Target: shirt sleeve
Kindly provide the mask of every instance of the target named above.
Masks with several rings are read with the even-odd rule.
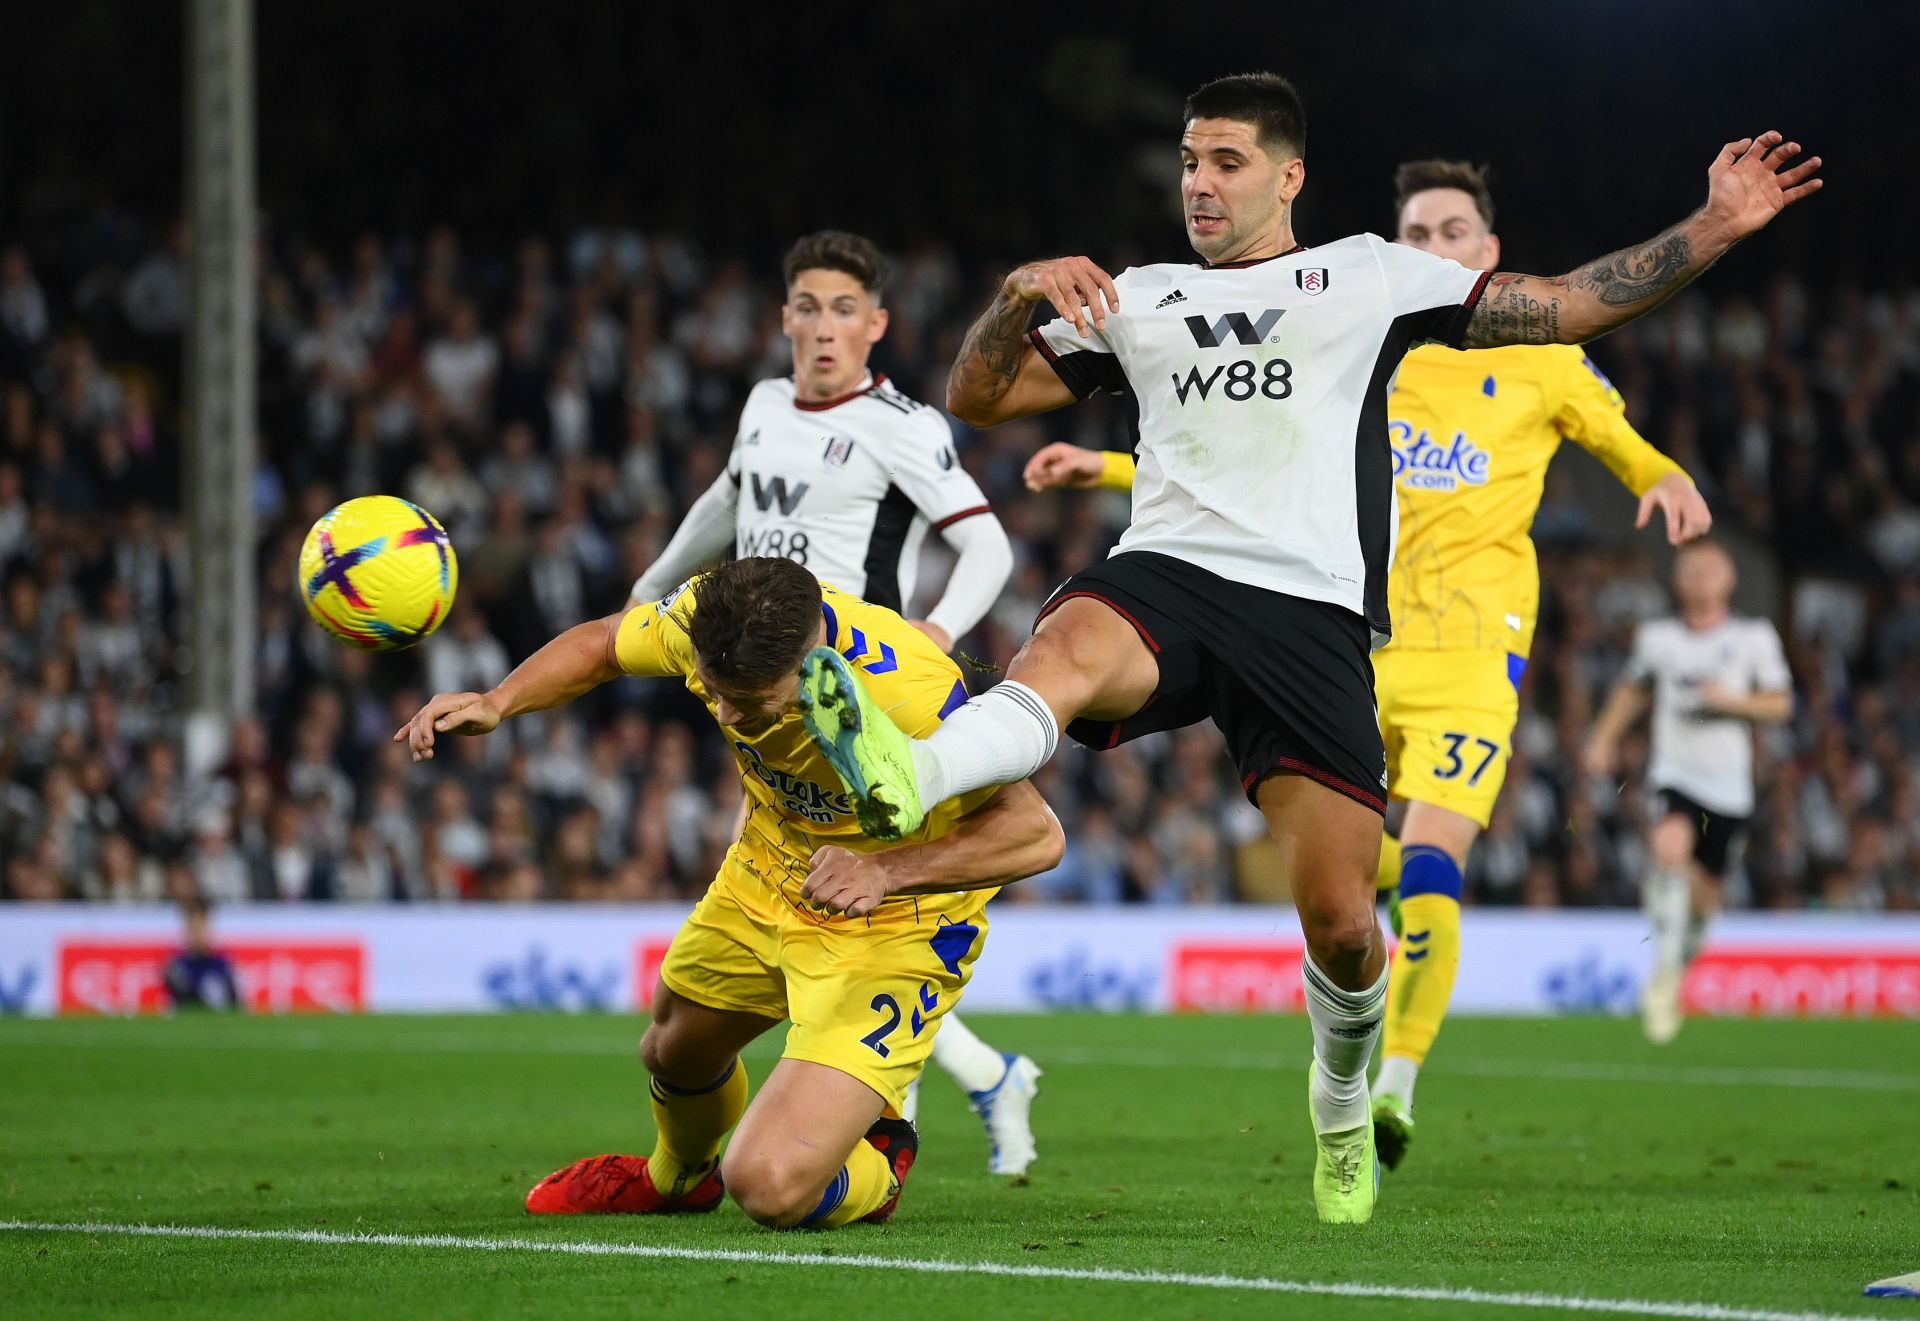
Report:
[[[1089,335],[1083,338],[1071,321],[1056,317],[1031,330],[1028,337],[1034,346],[1076,397],[1083,400],[1097,393],[1120,395],[1128,393],[1129,385],[1114,341],[1120,317],[1108,317],[1108,329],[1104,331],[1089,326]],[[1114,278],[1116,290],[1124,294],[1127,281],[1127,271]]]
[[[1644,685],[1651,683],[1655,673],[1655,655],[1656,639],[1648,624],[1643,623],[1636,627],[1630,653],[1622,675],[1622,682]]]
[[[729,466],[695,502],[657,560],[640,577],[631,588],[631,599],[637,603],[662,597],[675,583],[685,581],[690,574],[719,560],[733,547],[736,535],[736,516],[740,485],[736,458],[730,458]]]
[[[1754,691],[1765,693],[1788,691],[1792,688],[1792,676],[1779,633],[1770,621],[1756,620],[1753,626],[1754,641],[1753,674]]]
[[[1137,461],[1133,454],[1121,451],[1104,451],[1101,456],[1102,468],[1097,485],[1104,489],[1130,490],[1134,483],[1137,470]]]
[[[900,429],[887,456],[888,480],[910,500],[921,515],[940,533],[964,519],[990,514],[991,508],[981,489],[959,461],[951,433],[942,415],[930,408],[915,412],[910,423]]]
[[[927,621],[941,628],[956,642],[980,621],[998,598],[1014,568],[1014,556],[1008,536],[997,518],[989,513],[981,517],[965,519],[949,526],[943,535],[958,557],[939,601],[927,614]]]
[[[1492,273],[1475,271],[1405,244],[1393,243],[1369,233],[1368,237],[1387,291],[1388,302],[1396,322],[1404,321],[1414,344],[1436,342],[1455,348],[1461,347],[1471,315]]]
[[[695,604],[693,584],[689,582],[681,585],[658,600],[635,606],[622,617],[615,639],[615,658],[623,673],[643,677],[689,676],[694,672],[693,653],[685,622]]]
[[[1553,423],[1560,434],[1582,446],[1605,464],[1634,495],[1641,496],[1668,475],[1688,476],[1682,468],[1638,433],[1626,419],[1624,398],[1588,356],[1575,348],[1567,351],[1569,361]]]

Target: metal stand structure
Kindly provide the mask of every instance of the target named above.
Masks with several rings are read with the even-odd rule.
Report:
[[[190,0],[186,8],[187,147],[185,188],[189,212],[191,301],[186,344],[188,429],[187,464],[192,569],[190,611],[191,666],[186,679],[190,761],[221,755],[232,720],[251,711],[255,700],[256,533],[251,490],[255,463],[255,122],[252,0]]]

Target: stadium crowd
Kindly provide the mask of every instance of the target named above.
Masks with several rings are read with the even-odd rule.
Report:
[[[259,276],[258,718],[238,726],[217,765],[189,765],[181,729],[190,569],[183,516],[179,347],[187,300],[184,239],[105,218],[56,250],[0,245],[0,890],[11,901],[397,901],[652,900],[696,895],[729,841],[740,792],[732,761],[684,690],[632,679],[416,766],[389,737],[429,691],[486,687],[553,632],[613,609],[726,457],[734,414],[755,379],[788,371],[772,262],[722,258],[681,237],[612,224],[478,252],[445,226],[414,238],[368,234],[339,252],[268,237]],[[1640,428],[1698,479],[1750,576],[1765,582],[1789,641],[1799,699],[1793,723],[1762,738],[1760,802],[1734,903],[1863,909],[1920,904],[1920,298],[1780,281],[1754,297],[1715,284],[1595,347]],[[1485,904],[1631,904],[1642,869],[1643,734],[1628,746],[1624,782],[1593,783],[1578,771],[1583,733],[1622,666],[1634,624],[1667,608],[1650,532],[1632,540],[1558,466],[1539,517],[1544,607],[1508,789],[1469,867],[1469,898]],[[1285,894],[1262,829],[1209,726],[1095,755],[1070,746],[1042,774],[1070,841],[1064,863],[1008,897],[1090,902],[1215,903]],[[406,495],[445,521],[461,557],[460,601],[442,632],[414,653],[372,656],[340,646],[305,619],[292,574],[306,528],[340,498],[381,491]],[[978,679],[1007,662],[1053,583],[1107,552],[1128,515],[1124,495],[1024,492],[1021,464],[1047,438],[1126,448],[1131,424],[1123,403],[1107,401],[960,439],[959,450],[1013,536],[1018,566],[999,607],[957,648]],[[938,403],[959,336],[993,275],[925,243],[899,254],[879,363],[912,396]],[[941,551],[930,549],[922,602],[939,592]]]

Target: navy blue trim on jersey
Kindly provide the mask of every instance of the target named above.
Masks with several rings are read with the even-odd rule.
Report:
[[[862,598],[871,603],[904,614],[905,608],[900,583],[900,564],[906,538],[918,511],[911,498],[897,486],[891,485],[877,505],[864,566],[866,576]]]
[[[1130,385],[1116,355],[1095,350],[1075,350],[1063,354],[1056,351],[1046,340],[1038,327],[1029,332],[1030,340],[1059,377],[1078,398],[1083,400],[1101,392],[1118,395],[1127,393]]]

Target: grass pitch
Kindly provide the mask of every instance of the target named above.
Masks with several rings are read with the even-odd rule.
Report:
[[[1912,1305],[1861,1299],[1862,1283],[1920,1265],[1920,1029],[1903,1023],[1696,1022],[1666,1051],[1645,1046],[1631,1022],[1593,1019],[1450,1022],[1419,1092],[1417,1143],[1368,1228],[1322,1228],[1310,1208],[1304,1022],[1296,1018],[978,1017],[973,1025],[998,1047],[1028,1051],[1047,1071],[1035,1110],[1042,1159],[1018,1185],[985,1174],[985,1140],[956,1090],[936,1075],[922,1089],[922,1152],[895,1223],[825,1234],[764,1232],[729,1206],[709,1217],[529,1219],[520,1199],[536,1179],[579,1155],[651,1146],[635,1020],[609,1017],[352,1018],[0,1021],[0,1315],[11,1317],[403,1316],[946,1317],[1522,1317],[1584,1311],[1711,1317],[1908,1315]],[[262,1237],[160,1237],[109,1229],[136,1224],[266,1232]],[[769,1040],[749,1060],[762,1077],[778,1044]]]

